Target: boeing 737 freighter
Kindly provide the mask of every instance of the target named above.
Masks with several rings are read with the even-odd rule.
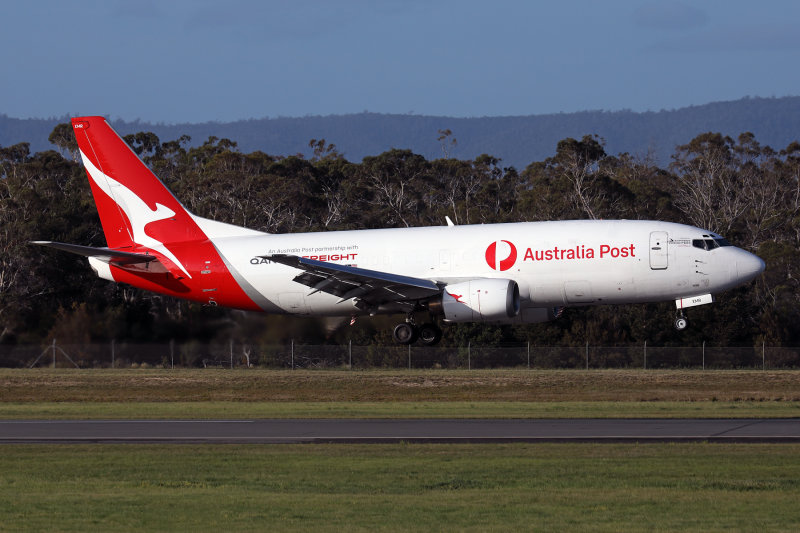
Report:
[[[684,308],[711,303],[714,294],[750,281],[765,269],[761,258],[729,244],[723,237],[704,229],[675,223],[638,220],[581,220],[454,226],[427,227],[290,234],[270,234],[202,218],[189,212],[172,194],[101,117],[72,118],[73,128],[108,245],[102,248],[44,241],[36,243],[87,256],[90,265],[101,278],[196,302],[252,311],[310,316],[355,316],[382,314],[404,314],[407,318],[393,329],[396,342],[434,344],[442,338],[437,316],[448,322],[482,322],[500,324],[537,323],[556,319],[563,307],[675,300],[677,309],[675,328],[687,328]],[[417,326],[415,314],[432,317]]]

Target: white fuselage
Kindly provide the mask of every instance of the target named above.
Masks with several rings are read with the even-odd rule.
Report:
[[[502,278],[517,281],[522,309],[558,306],[596,305],[662,301],[716,293],[741,284],[755,277],[763,268],[763,262],[753,254],[729,245],[707,250],[696,246],[696,241],[720,239],[718,235],[696,227],[659,221],[603,221],[577,220],[481,225],[365,230],[294,234],[253,234],[242,236],[211,236],[212,241],[223,257],[234,277],[256,303],[265,311],[309,315],[348,315],[361,313],[352,300],[341,302],[338,297],[322,292],[311,294],[308,287],[293,281],[299,270],[259,257],[270,254],[287,254],[377,271],[432,280],[444,284],[479,278]]]

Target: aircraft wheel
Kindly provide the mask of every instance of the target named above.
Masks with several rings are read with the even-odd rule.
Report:
[[[437,344],[441,339],[442,335],[442,331],[439,327],[432,323],[426,323],[419,327],[419,339],[422,344],[429,346]]]
[[[416,327],[411,324],[405,323],[401,323],[394,328],[393,335],[395,342],[402,344],[411,344],[417,340],[419,332]]]
[[[676,330],[681,331],[686,329],[688,325],[688,321],[683,317],[679,317],[675,319],[674,325]]]

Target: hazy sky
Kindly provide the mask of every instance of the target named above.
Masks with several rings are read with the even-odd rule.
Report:
[[[586,110],[659,110],[751,96],[800,95],[800,1],[704,0],[693,1],[571,0],[552,1],[460,0],[291,0],[283,1],[220,0],[50,1],[3,2],[0,41],[0,113],[19,118],[90,114],[166,123],[251,118],[377,112],[459,116],[523,115]]]

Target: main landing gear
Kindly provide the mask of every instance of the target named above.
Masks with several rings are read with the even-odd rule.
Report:
[[[393,331],[393,337],[396,343],[408,345],[413,343],[418,340],[424,345],[430,346],[436,344],[441,340],[442,332],[438,326],[432,323],[427,323],[417,326],[414,321],[413,317],[409,315],[405,323],[398,324]]]
[[[675,320],[674,324],[675,330],[682,331],[686,329],[688,325],[688,321],[685,317],[682,309],[678,311],[678,315]]]

